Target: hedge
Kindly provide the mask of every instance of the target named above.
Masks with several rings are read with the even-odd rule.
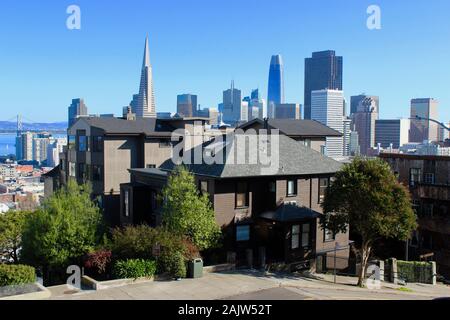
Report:
[[[0,287],[6,286],[27,284],[36,282],[36,277],[35,270],[33,267],[25,265],[18,265],[0,264]]]
[[[130,259],[126,260],[119,260],[115,262],[113,269],[113,276],[119,279],[125,278],[129,279],[131,278],[135,279],[145,277],[150,278],[155,274],[156,270],[156,261],[152,260],[136,259]]]
[[[421,283],[431,283],[433,275],[432,274],[432,267],[431,263],[427,262],[402,261],[399,260],[397,263],[397,268],[398,276],[403,279],[407,282],[412,283],[416,282]]]
[[[186,268],[186,263],[182,253],[177,251],[164,251],[158,259],[158,273],[166,273],[175,278],[185,278],[187,273]]]

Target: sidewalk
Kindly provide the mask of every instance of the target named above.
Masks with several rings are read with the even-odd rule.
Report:
[[[372,290],[356,287],[357,278],[337,276],[337,284],[333,284],[333,276],[327,275],[318,275],[314,279],[294,275],[278,274],[267,274],[256,271],[240,271],[206,274],[200,279],[184,279],[180,281],[161,281],[147,282],[129,285],[97,291],[86,291],[75,293],[65,290],[61,287],[57,287],[58,291],[50,288],[54,293],[50,299],[93,300],[120,300],[125,299],[148,300],[201,300],[234,299],[254,300],[263,299],[283,299],[283,297],[289,297],[293,299],[311,299],[324,300],[357,299],[370,300],[377,299],[402,300],[433,299],[445,297],[450,297],[450,287],[442,285],[435,286],[420,284],[408,284],[407,288],[413,292],[400,291],[398,286],[391,284],[384,284],[380,290]]]

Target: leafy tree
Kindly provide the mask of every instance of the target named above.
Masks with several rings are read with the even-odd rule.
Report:
[[[13,260],[16,265],[19,261],[19,253],[22,243],[22,234],[25,222],[26,217],[29,212],[21,211],[9,211],[3,214],[0,214],[0,255]]]
[[[200,194],[195,184],[194,176],[183,166],[175,167],[174,171],[169,177],[167,186],[163,190],[162,194],[164,199],[163,210],[163,224],[167,227],[169,231],[187,236],[201,251],[215,246],[220,238],[221,231],[215,220],[215,215],[211,205],[207,194]]]
[[[86,253],[92,251],[101,238],[102,224],[102,219],[100,211],[96,204],[90,199],[91,188],[88,184],[80,185],[70,180],[66,186],[59,190],[45,201],[42,207],[28,217],[24,228],[21,258],[28,264],[45,268],[65,268],[69,263],[77,262]]]
[[[334,181],[326,193],[323,205],[324,215],[321,222],[321,226],[335,233],[340,232],[347,232],[348,226],[361,236],[361,245],[358,251],[361,257],[361,269],[359,275],[358,285],[363,286],[367,268],[373,244],[379,238],[393,238],[405,241],[416,227],[416,217],[411,205],[410,195],[406,187],[398,183],[388,164],[379,159],[373,159],[369,160],[358,158],[351,163],[345,166],[337,173]]]

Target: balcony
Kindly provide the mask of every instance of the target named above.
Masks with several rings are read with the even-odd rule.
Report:
[[[413,186],[412,192],[415,198],[440,200],[443,201],[450,201],[450,185],[427,184],[421,183]]]

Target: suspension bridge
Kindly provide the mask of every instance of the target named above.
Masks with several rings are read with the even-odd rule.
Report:
[[[49,123],[45,123],[34,121],[21,115],[18,115],[8,119],[0,122],[0,134],[15,134],[19,135],[20,133],[28,131],[33,132],[48,132],[54,134],[66,134],[67,127],[61,122]]]

